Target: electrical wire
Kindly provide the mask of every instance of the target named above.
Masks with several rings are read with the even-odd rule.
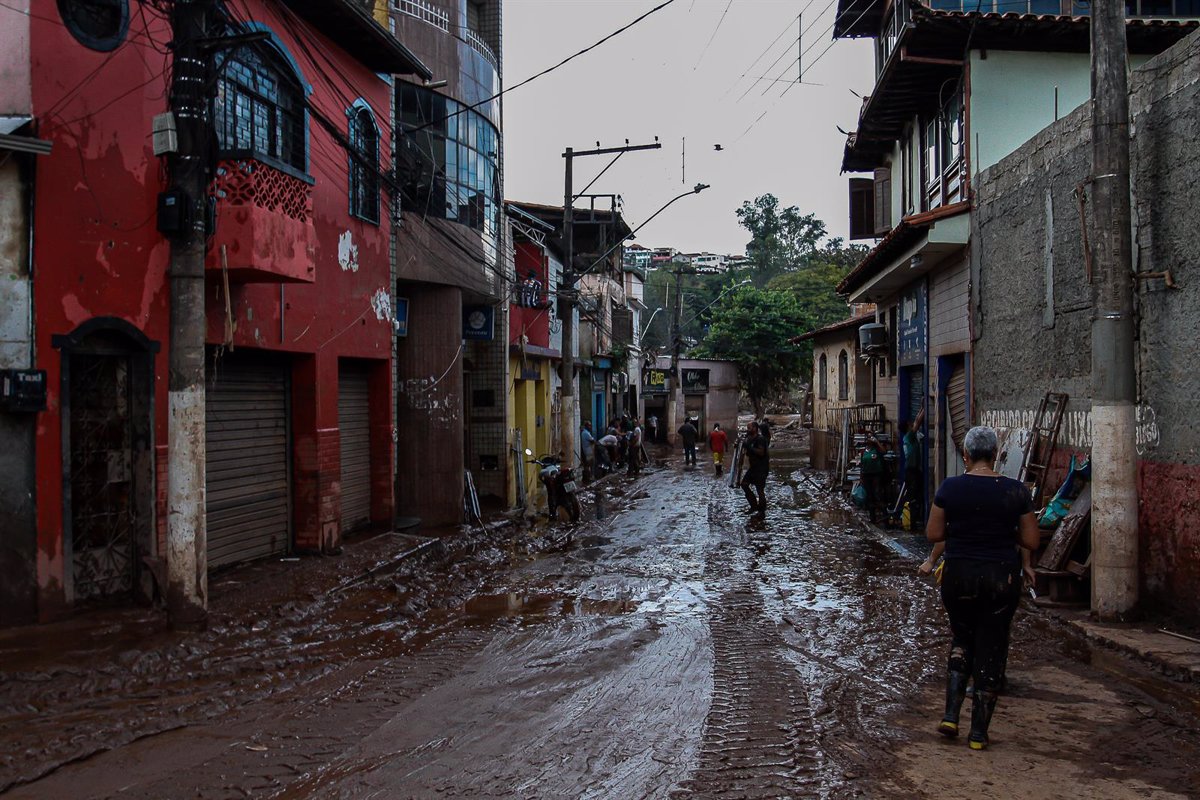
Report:
[[[675,0],[665,0],[638,17],[592,44],[573,54],[553,65],[487,98],[471,105],[466,105],[438,120],[428,123],[424,127],[441,123],[466,111],[479,108],[558,69],[575,59],[597,48],[628,30],[655,13],[675,2]]]
[[[728,0],[728,1],[713,31],[701,52],[696,63],[693,67],[694,72],[703,61],[704,57],[716,36],[734,0]]]

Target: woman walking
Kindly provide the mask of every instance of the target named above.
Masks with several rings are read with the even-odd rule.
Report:
[[[935,543],[944,542],[945,554],[941,592],[953,637],[947,666],[946,709],[938,730],[947,737],[957,736],[960,712],[969,678],[973,680],[973,707],[968,742],[971,749],[982,750],[988,746],[988,730],[1007,660],[1010,626],[1021,595],[1022,559],[1018,548],[1037,549],[1039,536],[1029,491],[1018,481],[999,475],[992,469],[999,447],[994,429],[980,426],[969,429],[964,440],[965,474],[946,479],[936,493],[926,529],[927,540]]]

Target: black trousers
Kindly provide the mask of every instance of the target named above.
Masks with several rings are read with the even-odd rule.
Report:
[[[862,482],[866,495],[865,507],[869,514],[871,520],[875,521],[879,509],[884,508],[884,474],[878,474],[862,475]]]
[[[1019,602],[1021,583],[1020,564],[957,558],[946,560],[941,589],[942,600],[950,621],[952,641],[947,669],[971,674],[977,691],[995,692],[1000,689],[1006,666],[1011,623]]]
[[[743,478],[740,484],[751,507],[759,511],[765,512],[766,508],[765,488],[766,476],[758,476],[747,473]],[[757,493],[757,499],[752,491],[752,487]]]

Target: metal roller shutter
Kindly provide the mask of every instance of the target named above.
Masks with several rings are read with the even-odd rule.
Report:
[[[341,471],[341,526],[343,533],[365,526],[370,522],[371,481],[370,466],[369,385],[366,368],[343,365],[339,371],[339,388],[338,407]]]
[[[206,408],[207,451],[206,476],[208,563],[211,568],[287,553],[290,542],[290,497],[288,420],[288,377],[286,367],[258,362],[243,362],[227,357],[210,369]]]
[[[951,425],[951,438],[961,454],[965,435],[969,426],[967,409],[966,374],[964,365],[960,363],[954,367],[946,389],[948,411]]]

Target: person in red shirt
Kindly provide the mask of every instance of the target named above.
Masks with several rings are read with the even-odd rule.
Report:
[[[715,473],[718,477],[722,474],[723,462],[723,457],[728,445],[727,434],[721,429],[719,424],[715,423],[708,437],[708,443],[713,459],[715,467]]]

